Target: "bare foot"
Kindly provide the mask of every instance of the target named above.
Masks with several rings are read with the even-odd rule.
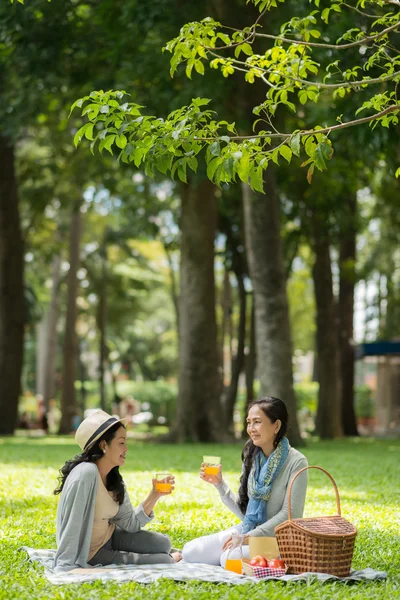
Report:
[[[178,551],[174,552],[171,555],[175,562],[178,562],[182,560],[182,553]]]

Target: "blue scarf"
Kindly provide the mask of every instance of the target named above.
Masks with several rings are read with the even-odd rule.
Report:
[[[267,520],[267,502],[270,497],[273,483],[287,458],[290,447],[287,437],[285,437],[281,439],[273,453],[267,459],[261,448],[256,452],[249,476],[247,488],[248,492],[249,500],[245,516],[242,522],[242,533],[244,534],[252,530]]]

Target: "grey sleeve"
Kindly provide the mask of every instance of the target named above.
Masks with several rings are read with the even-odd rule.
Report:
[[[291,495],[291,512],[292,518],[299,518],[303,516],[308,478],[308,471],[305,471],[297,478],[293,485]],[[271,537],[275,535],[274,531],[277,526],[287,520],[288,516],[288,485],[286,488],[284,500],[281,510],[275,515],[264,523],[248,533],[249,536],[260,537],[264,536]],[[304,467],[308,466],[307,458],[303,457],[295,463],[290,473],[289,482],[294,475]]]
[[[111,523],[115,523],[119,527],[125,531],[132,533],[136,533],[149,522],[154,518],[154,512],[152,511],[148,517],[144,510],[142,504],[134,508],[131,503],[126,487],[125,485],[124,496],[124,503],[121,505],[117,514],[113,519],[109,519]]]
[[[88,466],[85,466],[84,474],[80,469],[80,476],[74,480],[74,476],[70,474],[64,487],[57,511],[57,550],[53,566],[56,572],[68,571],[77,567],[87,567],[87,559],[89,550],[94,513],[94,508],[97,490],[97,476],[95,471]]]
[[[222,501],[227,507],[230,511],[242,520],[243,520],[244,516],[238,505],[238,497],[232,491],[229,487],[227,483],[223,480],[221,483],[215,486],[219,493]]]

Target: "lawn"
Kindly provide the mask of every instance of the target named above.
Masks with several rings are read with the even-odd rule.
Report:
[[[339,584],[263,582],[247,586],[235,586],[200,583],[181,584],[164,580],[150,585],[105,583],[97,582],[92,584],[53,586],[44,578],[42,568],[27,562],[26,555],[17,549],[23,545],[46,548],[55,547],[55,515],[57,498],[52,495],[60,466],[77,451],[73,439],[50,437],[46,439],[0,438],[1,475],[0,480],[0,599],[85,599],[94,598],[126,600],[136,598],[178,599],[194,597],[198,600],[209,598],[238,600],[244,597],[256,600],[263,598],[284,600],[305,598],[323,600],[333,598],[359,599],[400,598],[400,441],[375,441],[367,439],[338,442],[310,442],[304,451],[310,463],[321,465],[332,474],[338,485],[342,504],[342,514],[358,527],[353,568],[371,567],[387,571],[389,576],[387,582],[358,584],[350,586]],[[137,503],[147,494],[154,471],[168,469],[176,475],[176,489],[173,496],[161,500],[156,509],[156,517],[149,528],[168,533],[176,547],[197,536],[225,528],[238,521],[222,504],[213,487],[199,480],[198,469],[203,453],[222,455],[225,478],[236,489],[240,470],[240,445],[178,445],[158,445],[129,441],[130,449],[123,473],[133,502]],[[311,471],[305,515],[314,516],[335,513],[334,493],[330,482],[322,473]]]

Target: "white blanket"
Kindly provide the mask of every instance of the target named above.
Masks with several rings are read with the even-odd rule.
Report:
[[[53,584],[80,583],[98,580],[123,582],[130,581],[141,583],[151,583],[162,577],[178,581],[187,581],[196,580],[219,583],[240,584],[253,584],[265,580],[233,573],[217,566],[195,563],[186,563],[150,565],[129,565],[125,566],[115,565],[104,567],[94,567],[86,569],[80,568],[64,573],[56,573],[51,569],[55,554],[55,550],[34,549],[25,546],[19,549],[28,553],[30,561],[36,561],[44,566],[47,579]],[[279,578],[269,577],[265,579],[278,579],[282,581],[304,581],[311,576],[323,581],[335,580],[346,582],[352,582],[366,580],[381,580],[387,577],[386,573],[368,568],[360,571],[352,571],[349,577],[340,579],[330,575],[318,573],[306,573],[299,575],[285,575]]]

